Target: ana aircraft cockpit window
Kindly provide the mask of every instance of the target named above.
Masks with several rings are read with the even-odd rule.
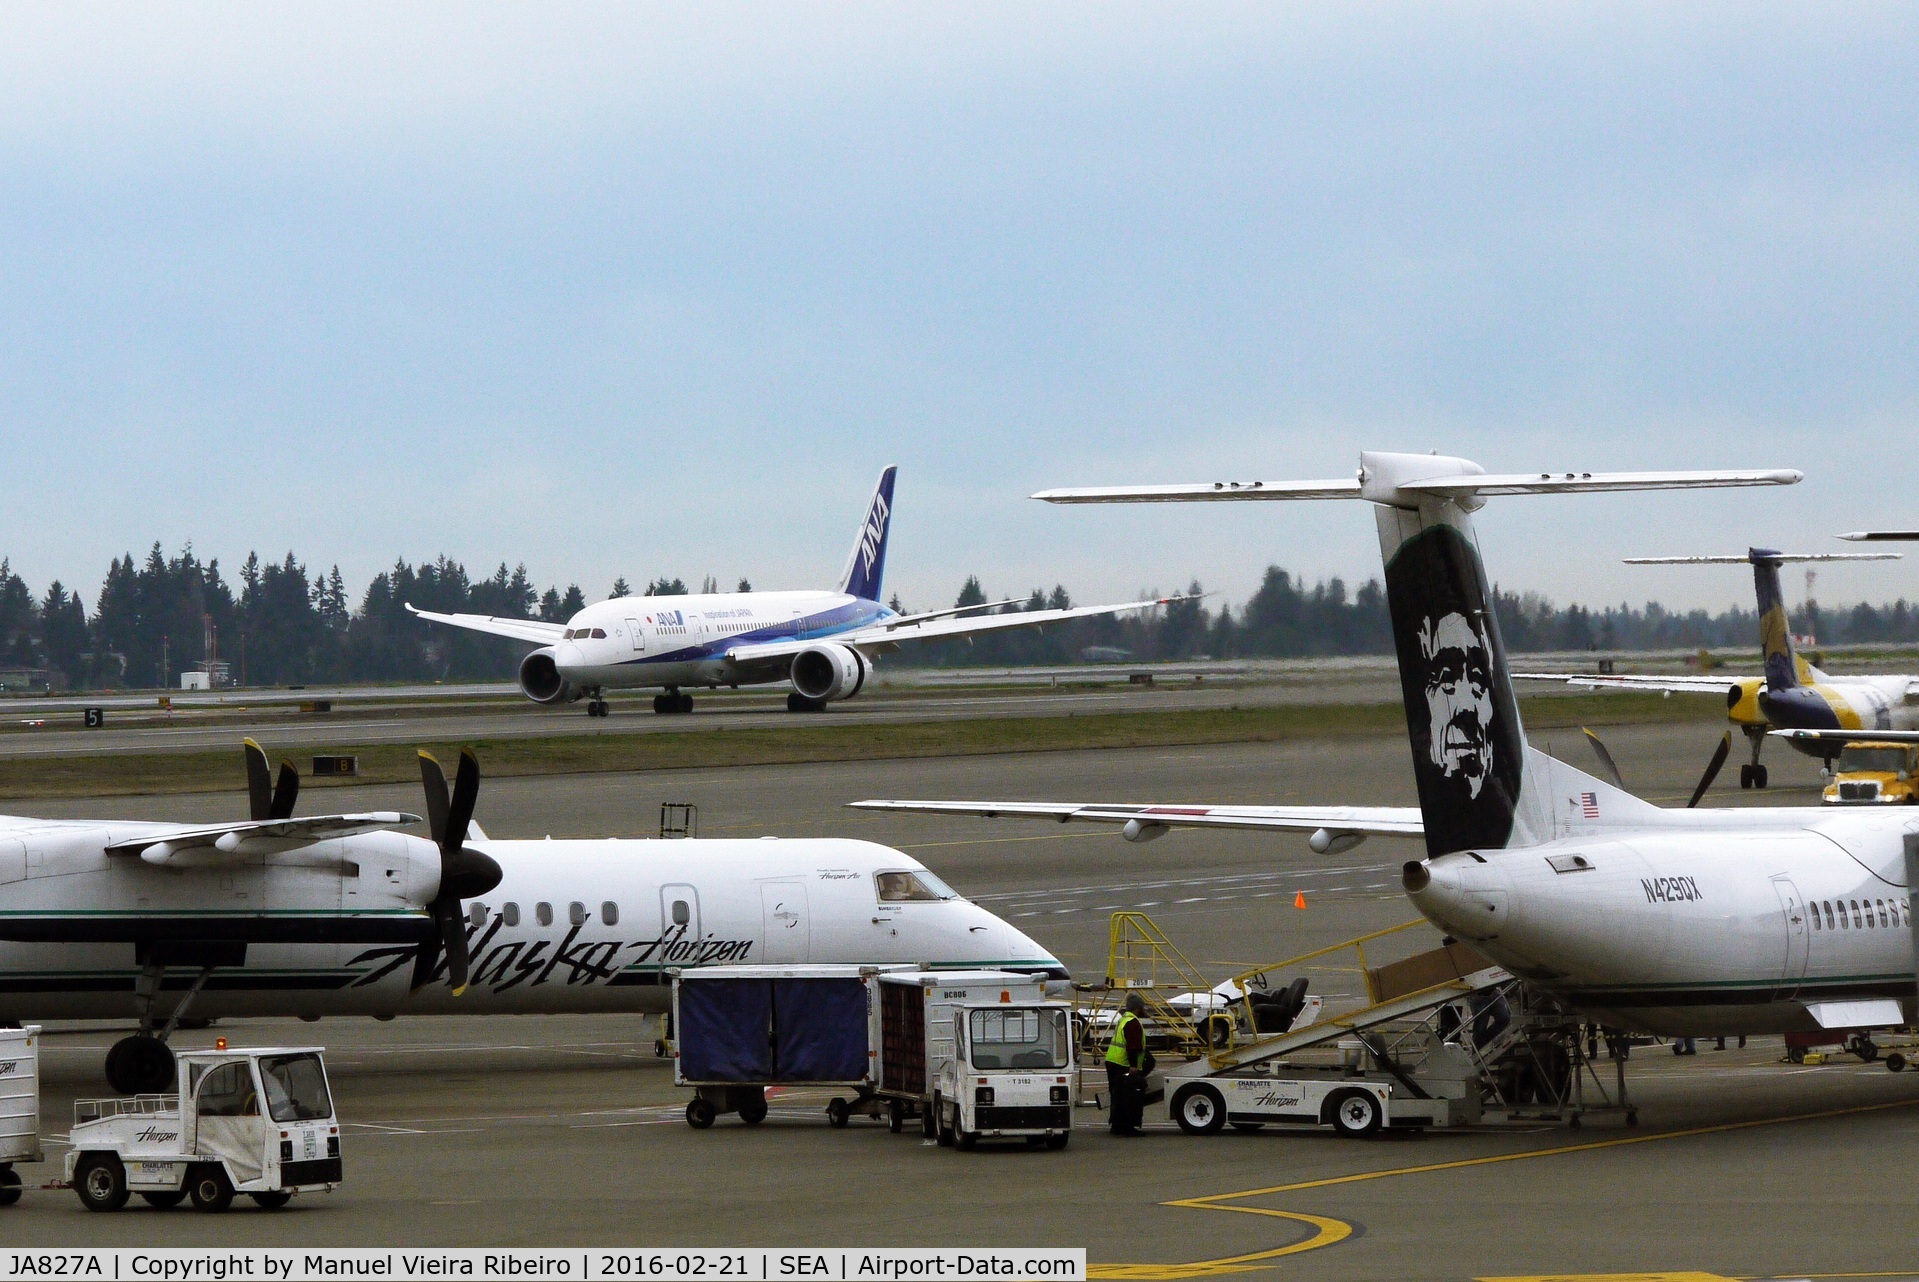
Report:
[[[958,898],[957,893],[928,871],[885,871],[875,875],[878,900],[883,903],[912,902],[936,902]]]
[[[592,639],[604,639],[608,636],[604,628],[594,628],[590,630]]]

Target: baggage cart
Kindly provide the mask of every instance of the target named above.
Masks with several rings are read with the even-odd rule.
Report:
[[[1019,1139],[1034,1147],[1063,1150],[1070,1140],[1075,1102],[1072,1009],[1068,1002],[1043,1001],[967,1003],[950,1008],[955,1049],[941,1069],[931,1107],[939,1144],[969,1151],[982,1140]]]
[[[39,1026],[27,1026],[23,1028],[0,1029],[0,1207],[11,1206],[20,1200],[22,1183],[15,1165],[42,1161],[40,1142],[40,1111],[38,1066]]]
[[[711,966],[671,970],[676,1084],[695,1088],[685,1118],[696,1129],[708,1128],[723,1112],[736,1114],[750,1126],[767,1117],[766,1086],[849,1087],[861,1107],[873,1098],[879,1079],[879,1005],[875,987],[886,967],[843,965],[765,965],[761,966]],[[827,1110],[830,1122],[843,1127],[854,1105],[836,1098]]]

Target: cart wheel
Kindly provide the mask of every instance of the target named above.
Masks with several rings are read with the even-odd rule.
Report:
[[[1877,1060],[1879,1052],[1877,1045],[1869,1038],[1861,1038],[1853,1048],[1854,1052],[1863,1063],[1871,1063]]]
[[[0,1169],[0,1206],[9,1206],[18,1202],[21,1196],[21,1182],[19,1176],[10,1165]]]
[[[979,1137],[977,1132],[966,1131],[960,1128],[957,1115],[955,1121],[955,1140],[956,1148],[960,1151],[973,1151],[977,1145]]]
[[[1893,1052],[1886,1057],[1885,1063],[1888,1070],[1895,1073],[1903,1071],[1907,1064],[1906,1058],[1899,1052]]]
[[[703,1097],[695,1097],[686,1106],[685,1114],[688,1124],[696,1129],[705,1129],[712,1126],[717,1114],[714,1105]]]
[[[1046,1136],[1045,1148],[1050,1151],[1060,1151],[1066,1149],[1070,1140],[1070,1132]]]
[[[223,1167],[210,1163],[197,1168],[189,1174],[187,1192],[195,1210],[207,1213],[223,1212],[230,1208],[235,1193]]]
[[[148,1205],[158,1210],[167,1210],[178,1206],[186,1197],[186,1193],[182,1191],[170,1191],[166,1192],[146,1192],[139,1195]]]
[[[896,1135],[904,1131],[905,1117],[905,1107],[902,1101],[891,1100],[888,1107],[888,1122],[889,1130]]]
[[[1633,1128],[1638,1126],[1639,1120],[1637,1111],[1635,1110],[1628,1110],[1625,1116],[1625,1123],[1627,1127]]]
[[[291,1201],[293,1195],[289,1192],[266,1192],[249,1194],[251,1198],[261,1209],[271,1211],[281,1209]]]
[[[82,1203],[89,1211],[102,1212],[117,1211],[127,1204],[129,1193],[123,1165],[118,1158],[110,1154],[95,1153],[83,1157],[76,1166],[73,1186]]]
[[[944,1104],[940,1096],[936,1093],[933,1100],[932,1113],[935,1120],[937,1143],[941,1146],[951,1147],[955,1142],[955,1131],[949,1124]]]
[[[826,1107],[827,1118],[831,1126],[835,1128],[845,1128],[848,1124],[850,1116],[849,1106],[843,1098],[836,1097],[829,1101]]]
[[[1218,1133],[1226,1123],[1226,1111],[1223,1099],[1215,1088],[1204,1085],[1194,1085],[1182,1088],[1173,1099],[1171,1109],[1174,1119],[1183,1132],[1194,1135]]]
[[[664,1039],[656,1039],[654,1046],[654,1057],[663,1059],[668,1057],[668,1045]]]
[[[1331,1120],[1336,1131],[1346,1137],[1357,1138],[1371,1136],[1382,1127],[1383,1114],[1379,1100],[1368,1091],[1350,1090],[1333,1100]]]
[[[923,1134],[926,1139],[938,1139],[938,1122],[935,1108],[922,1105],[921,1117]]]
[[[1582,1120],[1579,1113],[1575,1112],[1569,1115],[1568,1120],[1568,1129],[1576,1131],[1582,1129]]]
[[[1208,1043],[1216,1049],[1222,1049],[1231,1045],[1235,1030],[1234,1020],[1230,1015],[1216,1014],[1208,1017],[1205,1023],[1205,1036]]]
[[[745,1098],[740,1101],[737,1111],[742,1121],[748,1125],[757,1125],[764,1121],[768,1114],[768,1104],[762,1090],[750,1088]]]
[[[1803,1064],[1805,1057],[1805,1052],[1803,1048],[1795,1047],[1789,1047],[1787,1051],[1787,1057],[1788,1061],[1794,1064]]]

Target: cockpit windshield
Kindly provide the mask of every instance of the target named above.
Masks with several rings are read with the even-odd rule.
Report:
[[[1010,1008],[973,1010],[969,1015],[970,1056],[973,1067],[981,1069],[1058,1069],[1067,1066],[1069,1045],[1065,1010],[1059,1009]]]
[[[918,902],[936,902],[959,898],[958,894],[931,873],[923,869],[915,871],[889,871],[876,874],[877,899],[883,903]]]

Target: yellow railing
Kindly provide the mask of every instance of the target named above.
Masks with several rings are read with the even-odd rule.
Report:
[[[1207,992],[1211,986],[1197,966],[1179,950],[1147,914],[1131,911],[1113,912],[1110,922],[1106,993],[1092,1008],[1097,1013],[1109,1000],[1118,1003],[1127,993],[1138,992],[1146,1006],[1147,1013],[1170,1043],[1169,1049],[1193,1058],[1204,1052],[1204,1038],[1186,1014],[1169,1004],[1168,998],[1184,993]]]

